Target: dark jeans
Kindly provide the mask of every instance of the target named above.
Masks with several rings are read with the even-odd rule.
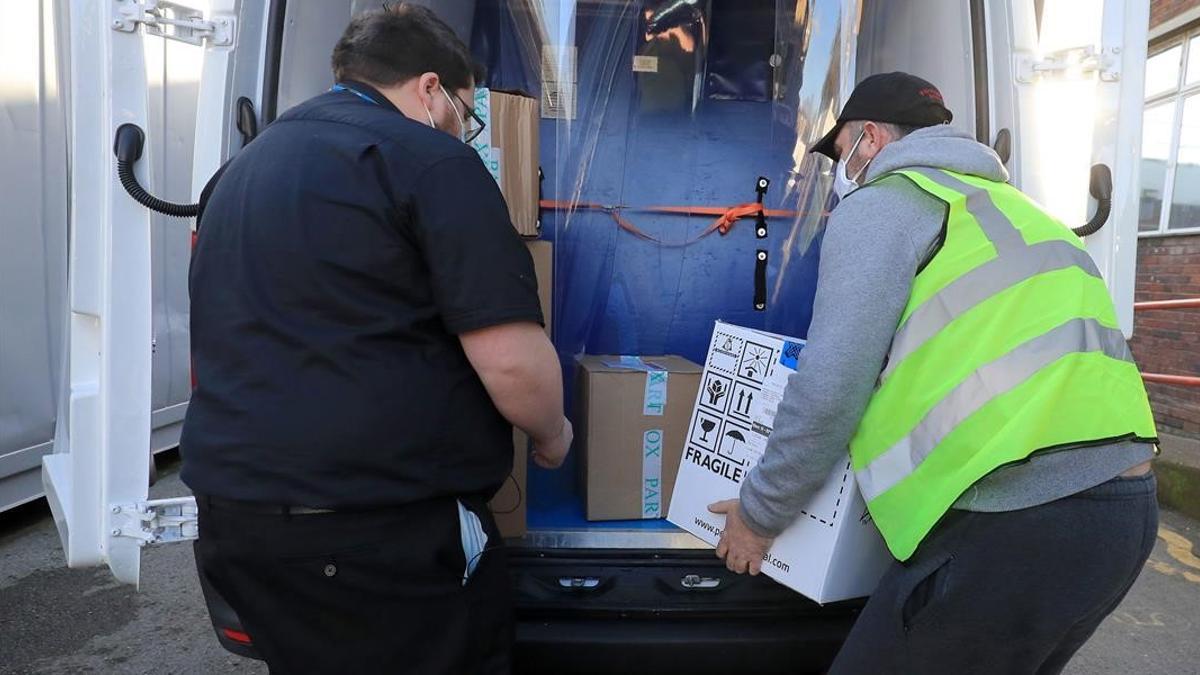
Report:
[[[463,584],[465,564],[456,500],[448,498],[383,510],[300,515],[250,514],[214,505],[200,497],[199,539],[194,543],[198,570],[236,611],[251,639],[274,673],[508,673],[513,635],[512,604],[506,557],[493,519],[483,503],[462,502],[481,519],[490,541],[472,576]]]
[[[1073,496],[1030,509],[1001,513],[951,512],[908,562],[893,564],[858,619],[830,672],[836,675],[901,673],[907,675],[967,674],[1044,675],[1058,673],[1124,597],[1140,573],[1155,543],[1158,516],[1155,479],[1150,475],[1134,478],[1119,478]]]

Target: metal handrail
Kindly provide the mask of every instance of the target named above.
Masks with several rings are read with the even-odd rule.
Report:
[[[1159,310],[1182,309],[1189,309],[1200,308],[1200,298],[1189,298],[1184,299],[1157,301],[1147,301],[1134,303],[1134,310]]]
[[[1200,309],[1200,298],[1188,298],[1174,300],[1134,302],[1134,311],[1165,310],[1190,309]],[[1161,374],[1142,372],[1143,381],[1171,385],[1194,387],[1200,387],[1200,377],[1196,376]]]

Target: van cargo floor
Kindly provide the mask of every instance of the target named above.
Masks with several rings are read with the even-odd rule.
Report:
[[[557,472],[549,472],[530,466],[527,522],[529,532],[521,541],[522,545],[539,548],[687,549],[707,548],[706,544],[663,519],[612,521],[588,521],[585,514],[583,500],[571,471],[572,467],[567,466]]]

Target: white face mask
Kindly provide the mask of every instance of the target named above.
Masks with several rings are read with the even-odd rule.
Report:
[[[439,87],[454,113],[457,123],[459,131],[457,135],[458,140],[465,143],[465,129],[458,108],[448,93],[443,86]],[[438,129],[429,108],[424,105],[429,121],[429,125],[433,128]]]
[[[871,160],[866,163],[852,178],[847,175],[847,168],[848,161],[853,155],[865,134],[865,128],[859,135],[852,147],[845,157],[838,160],[835,170],[833,190],[839,199],[844,199],[847,195],[860,187],[857,180],[865,171]]]

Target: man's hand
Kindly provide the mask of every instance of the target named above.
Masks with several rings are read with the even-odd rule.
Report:
[[[738,499],[730,499],[711,504],[708,508],[709,512],[726,515],[726,524],[716,550],[717,557],[724,560],[728,569],[742,575],[748,571],[752,575],[759,575],[763,560],[774,539],[757,535],[745,524],[740,515],[740,503]]]
[[[546,469],[557,469],[563,464],[573,441],[573,426],[564,416],[562,429],[556,438],[545,441],[534,440],[534,449],[531,456],[535,464]]]

